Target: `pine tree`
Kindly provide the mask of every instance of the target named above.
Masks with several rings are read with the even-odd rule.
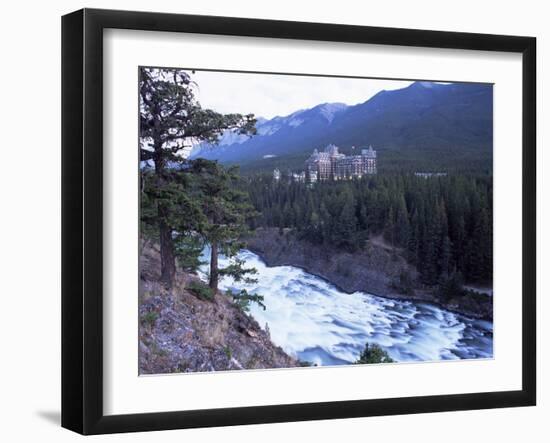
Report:
[[[418,212],[415,208],[411,220],[410,225],[412,226],[407,244],[407,255],[408,259],[412,264],[417,265],[419,262],[418,256],[419,256],[420,230],[420,226]]]
[[[444,278],[448,278],[448,277],[452,271],[452,245],[450,239],[448,235],[444,235],[443,240],[441,246],[439,262],[439,270],[440,276]]]
[[[154,166],[155,188],[158,193],[180,199],[174,193],[186,190],[173,187],[174,173],[185,164],[185,159],[182,155],[186,143],[203,141],[215,144],[224,130],[232,130],[244,134],[251,134],[255,132],[255,120],[251,114],[247,115],[233,114],[224,115],[201,107],[195,96],[195,88],[189,74],[179,69],[140,68],[139,84],[140,106],[140,157],[142,161],[152,162]],[[161,251],[162,280],[168,287],[172,285],[176,267],[175,262],[176,258],[173,234],[176,228],[171,222],[181,214],[172,212],[179,207],[172,204],[165,198],[156,203],[156,220]]]
[[[257,214],[250,204],[246,193],[237,189],[238,176],[236,168],[225,168],[216,162],[202,159],[192,160],[189,171],[196,177],[202,193],[201,198],[202,210],[206,220],[201,232],[211,249],[209,285],[212,290],[218,290],[219,277],[225,275],[233,277],[237,281],[247,281],[247,274],[253,274],[257,271],[253,268],[244,268],[244,262],[236,257],[240,249],[244,247],[244,243],[240,239],[248,230],[246,222]],[[225,268],[219,269],[219,257],[221,253],[233,261]]]
[[[367,343],[364,349],[361,353],[359,359],[354,363],[359,364],[387,363],[393,363],[394,361],[383,348],[376,344],[371,344]]]
[[[142,187],[140,208],[141,216],[141,235],[159,241],[159,208],[163,208],[165,214],[160,221],[167,226],[171,227],[172,256],[178,259],[185,269],[193,271],[200,265],[198,258],[201,247],[197,233],[200,232],[206,220],[200,206],[200,196],[193,192],[193,177],[185,171],[171,171],[169,181],[159,188],[156,173],[145,169],[142,173]]]
[[[332,231],[332,243],[345,250],[352,251],[356,250],[358,246],[357,243],[356,229],[357,225],[357,220],[355,216],[355,211],[352,194],[347,189],[342,197],[343,203],[340,213],[335,222]]]
[[[396,214],[396,218],[394,228],[394,237],[396,242],[399,246],[406,247],[408,243],[411,231],[407,209],[405,199],[402,193],[397,201]]]

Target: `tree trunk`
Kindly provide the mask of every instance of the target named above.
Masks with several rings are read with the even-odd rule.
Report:
[[[172,287],[174,281],[176,269],[174,247],[171,228],[165,223],[164,218],[166,215],[167,210],[163,205],[159,205],[158,211],[159,215],[160,252],[161,256],[161,280],[168,288]]]
[[[217,242],[212,242],[211,247],[210,275],[209,287],[215,291],[217,291],[218,287],[218,246]]]
[[[158,211],[159,229],[161,264],[161,281],[170,289],[174,282],[176,269],[175,258],[174,244],[172,236],[172,228],[166,222],[170,214],[168,207],[164,204],[158,204]],[[155,140],[154,147],[154,157],[156,181],[157,188],[160,189],[165,185],[165,179],[164,174],[165,164],[162,155],[162,143],[159,136],[154,136]]]

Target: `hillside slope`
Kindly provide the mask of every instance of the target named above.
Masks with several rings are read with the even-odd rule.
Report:
[[[257,322],[234,304],[228,296],[217,293],[212,301],[202,300],[185,288],[191,281],[199,279],[195,276],[178,271],[174,288],[170,290],[165,289],[159,281],[160,275],[160,256],[157,248],[149,246],[143,249],[140,259],[139,329],[139,374],[150,374],[251,369],[284,368],[299,366],[298,362],[272,343],[268,332],[264,331]]]

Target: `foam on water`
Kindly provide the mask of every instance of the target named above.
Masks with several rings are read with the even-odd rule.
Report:
[[[396,361],[427,361],[456,359],[491,358],[493,353],[493,322],[471,319],[439,308],[429,304],[387,299],[361,292],[347,294],[324,280],[293,266],[282,266],[268,267],[256,254],[244,249],[238,256],[245,261],[245,266],[256,268],[258,282],[253,284],[237,283],[226,277],[220,281],[220,289],[246,289],[264,296],[265,310],[255,304],[251,304],[251,314],[263,328],[268,324],[272,341],[293,356],[320,365],[346,364],[356,361],[366,342],[376,343],[385,348],[389,355]],[[220,257],[220,266],[227,265],[227,259]],[[209,266],[204,266],[201,273],[204,278]]]

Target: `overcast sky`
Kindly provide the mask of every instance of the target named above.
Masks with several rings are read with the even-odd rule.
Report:
[[[360,79],[282,75],[197,71],[190,76],[198,85],[197,97],[203,108],[209,108],[222,113],[252,113],[259,117],[271,118],[277,116],[285,116],[301,109],[306,109],[325,102],[340,102],[350,105],[364,102],[381,90],[387,90],[404,88],[413,82],[407,81]]]

